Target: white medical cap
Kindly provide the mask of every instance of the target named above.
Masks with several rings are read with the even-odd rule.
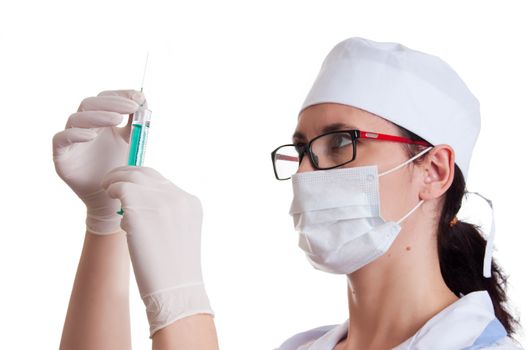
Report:
[[[456,162],[467,180],[469,164],[473,148],[480,130],[480,115],[479,102],[466,85],[451,67],[438,57],[408,48],[398,43],[388,42],[378,42],[358,37],[353,37],[339,43],[329,52],[313,85],[303,104],[300,112],[312,105],[327,102],[338,103],[352,106],[368,111],[405,128],[423,138],[432,144],[448,144],[455,150]]]

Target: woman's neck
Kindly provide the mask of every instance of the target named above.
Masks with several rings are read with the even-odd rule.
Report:
[[[435,236],[431,234],[424,235],[411,229],[412,233],[401,232],[387,253],[373,262],[348,276],[349,329],[347,339],[343,340],[335,349],[362,349],[390,349],[402,343],[416,333],[427,321],[446,307],[459,299],[447,286],[441,276]]]

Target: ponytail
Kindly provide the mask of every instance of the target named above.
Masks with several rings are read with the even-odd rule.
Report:
[[[486,239],[481,235],[479,226],[458,220],[456,216],[461,206],[462,200],[466,193],[466,186],[464,177],[459,167],[455,163],[455,170],[453,182],[445,194],[444,204],[439,217],[437,232],[437,245],[440,267],[443,279],[451,291],[459,297],[475,291],[486,290],[491,298],[493,304],[495,315],[510,336],[515,333],[519,324],[506,308],[507,298],[506,292],[507,286],[507,277],[499,265],[492,258],[491,275],[490,279],[483,277],[483,263],[486,244]],[[409,131],[399,126],[402,136],[418,141],[426,141]],[[407,144],[410,158],[420,151],[421,146]],[[422,161],[423,157],[414,161]]]

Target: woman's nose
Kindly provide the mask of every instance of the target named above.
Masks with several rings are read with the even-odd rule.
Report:
[[[306,154],[305,154],[299,164],[298,169],[296,173],[306,172],[309,171],[314,171],[315,169],[313,165],[312,164],[310,157]]]

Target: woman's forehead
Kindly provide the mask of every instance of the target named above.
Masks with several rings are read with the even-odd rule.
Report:
[[[372,113],[352,106],[333,103],[323,103],[308,107],[300,113],[295,131],[292,138],[301,139],[310,139],[323,132],[332,131],[327,129],[335,129],[334,126],[340,126],[336,129],[358,129],[362,130],[389,133],[397,132],[397,128],[393,124],[382,118]]]

